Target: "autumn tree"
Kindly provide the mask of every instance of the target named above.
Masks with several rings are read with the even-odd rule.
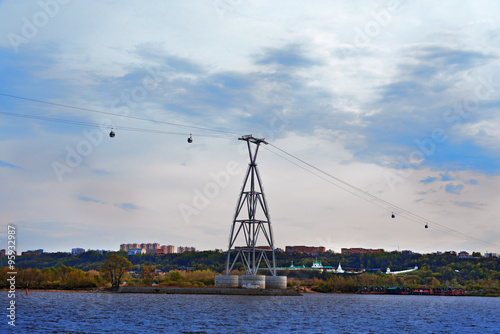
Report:
[[[156,266],[152,265],[143,265],[142,267],[143,283],[146,284],[151,284],[153,281],[155,277],[155,272]]]
[[[126,270],[132,268],[133,264],[129,260],[122,256],[115,254],[110,254],[104,264],[100,267],[100,271],[103,277],[111,283],[112,287],[117,288],[121,282],[121,279],[124,274]]]

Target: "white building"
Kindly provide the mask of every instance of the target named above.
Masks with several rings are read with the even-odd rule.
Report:
[[[71,252],[72,254],[77,255],[85,252],[85,249],[81,248],[73,248]]]
[[[134,249],[129,249],[128,251],[128,255],[145,254],[146,254],[146,249],[136,248],[132,248]]]

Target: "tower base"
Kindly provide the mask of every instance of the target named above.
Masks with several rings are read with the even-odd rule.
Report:
[[[238,287],[248,289],[257,289],[280,290],[286,290],[287,286],[287,276],[275,276],[253,275],[244,275],[240,276],[234,275],[215,275],[215,287],[220,288],[236,288]]]
[[[239,277],[238,282],[239,287],[243,288],[252,289],[265,289],[266,287],[266,276],[262,275],[243,275]]]
[[[265,276],[265,288],[268,289],[279,289],[283,290],[287,288],[287,277],[285,276]]]
[[[222,288],[237,288],[238,286],[238,282],[239,280],[237,275],[216,275],[215,278],[215,287]]]

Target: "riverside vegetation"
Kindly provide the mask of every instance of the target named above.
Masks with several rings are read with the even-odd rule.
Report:
[[[316,292],[339,292],[352,293],[357,291],[360,286],[394,286],[417,287],[423,286],[435,288],[442,287],[462,287],[470,294],[488,296],[500,296],[500,258],[482,258],[479,253],[473,253],[473,258],[461,259],[450,253],[438,254],[406,254],[395,252],[347,255],[328,253],[313,257],[302,254],[290,254],[277,252],[276,257],[278,267],[289,267],[293,260],[294,265],[310,267],[315,260],[321,261],[324,266],[338,267],[339,262],[347,273],[339,274],[309,270],[280,270],[279,275],[288,275],[288,287],[293,288],[298,286],[307,287]],[[124,252],[113,252],[101,254],[97,252],[87,252],[77,255],[72,255],[65,253],[47,253],[40,255],[25,255],[16,257],[17,272],[16,283],[19,289],[26,287],[44,289],[80,289],[116,287],[123,281],[129,285],[149,285],[197,287],[214,286],[214,276],[224,272],[225,254],[211,251],[178,254],[152,255],[145,254],[129,256]],[[9,271],[5,257],[0,259],[0,287],[5,289]],[[420,268],[416,271],[396,276],[384,274],[387,267],[394,271],[416,267]],[[235,274],[243,274],[242,267],[235,269]],[[356,272],[365,271],[360,274],[348,273],[351,271]]]

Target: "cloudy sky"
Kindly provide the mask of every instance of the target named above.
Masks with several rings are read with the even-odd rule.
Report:
[[[0,248],[7,247],[7,224],[17,226],[17,250],[69,251],[74,248],[118,250],[120,243],[151,242],[208,249],[226,248],[237,199],[248,163],[248,154],[238,136],[248,134],[266,138],[271,145],[261,147],[257,160],[271,214],[276,246],[297,245],[324,246],[337,252],[344,247],[383,248],[387,250],[500,252],[499,210],[500,166],[500,64],[499,3],[495,1],[438,1],[266,1],[250,0],[176,1],[98,1],[56,0],[26,1],[0,0],[0,223]],[[107,136],[112,126],[117,136]],[[186,143],[192,133],[193,143]]]

